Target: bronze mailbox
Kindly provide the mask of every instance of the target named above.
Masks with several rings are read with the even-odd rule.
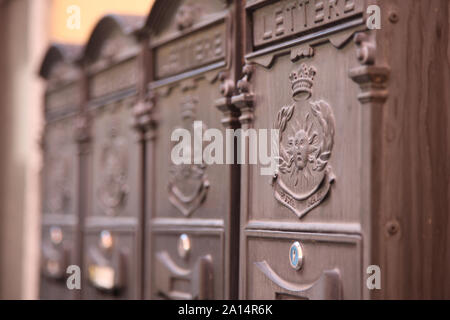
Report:
[[[41,269],[41,283],[40,290],[42,299],[52,299],[56,298],[71,299],[76,297],[76,293],[67,290],[66,281],[67,277],[66,268],[72,264],[79,264],[78,248],[79,234],[78,203],[79,185],[78,152],[75,128],[81,105],[81,73],[74,61],[80,51],[79,47],[59,44],[55,44],[48,49],[39,74],[47,80],[44,109],[46,122],[42,138],[42,145],[44,156],[44,166],[42,170],[42,207],[43,213],[42,222]]]
[[[223,299],[237,297],[237,255],[233,253],[237,250],[238,236],[238,192],[237,167],[231,165],[207,164],[203,161],[180,164],[173,163],[171,159],[172,149],[176,143],[171,137],[177,128],[185,129],[194,137],[194,127],[200,122],[200,140],[208,127],[223,131],[236,125],[236,121],[226,115],[233,111],[224,103],[222,110],[215,107],[216,101],[225,98],[221,93],[224,79],[233,77],[235,64],[232,38],[234,5],[223,1],[191,1],[175,1],[169,5],[163,1],[156,2],[148,19],[149,37],[147,48],[150,57],[148,92],[148,103],[152,104],[153,127],[149,130],[146,145],[147,188],[146,193],[146,250],[147,298]]]
[[[83,230],[83,271],[84,285],[82,297],[88,299],[135,299],[139,297],[140,243],[140,179],[142,159],[140,142],[132,126],[132,107],[136,101],[138,76],[137,57],[139,53],[139,45],[131,31],[137,29],[142,21],[142,17],[133,17],[109,15],[100,20],[93,31],[84,53],[83,62],[85,69],[88,101],[83,114],[86,119],[89,136],[85,149],[86,157],[82,179],[85,187],[84,194],[86,202]]]
[[[250,78],[247,90],[253,99],[244,101],[242,95],[233,97],[232,101],[254,120],[243,122],[243,127],[257,130],[270,128],[278,130],[279,164],[272,177],[261,175],[259,165],[245,166],[242,170],[243,201],[247,201],[241,211],[241,275],[240,298],[281,298],[286,296],[304,298],[336,298],[357,299],[362,298],[361,231],[362,213],[359,193],[364,182],[360,180],[362,163],[360,156],[363,141],[355,133],[361,129],[361,107],[356,98],[359,89],[348,75],[350,69],[358,63],[355,58],[356,45],[351,40],[355,33],[365,28],[362,17],[362,2],[347,1],[348,9],[342,0],[335,9],[327,7],[321,11],[310,2],[268,1],[248,1],[246,8],[247,25],[252,31],[249,36],[245,67],[246,79]],[[290,246],[297,241],[303,246],[305,261],[300,269],[289,268]],[[326,290],[321,294],[314,290],[314,286],[323,286],[322,282],[343,292],[329,296]],[[260,290],[264,277],[273,283],[271,288]],[[339,240],[344,235],[350,235],[354,242],[352,246],[347,246],[347,239]],[[338,276],[322,279],[329,270],[335,270]],[[323,246],[314,240],[316,236],[326,239]],[[341,251],[345,258],[334,258]],[[327,21],[334,26],[327,29]],[[298,33],[294,40],[288,37]],[[340,188],[341,183],[347,187]]]

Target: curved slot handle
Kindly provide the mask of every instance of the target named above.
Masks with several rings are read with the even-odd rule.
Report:
[[[169,299],[179,299],[192,300],[199,299],[204,300],[213,298],[213,270],[212,259],[210,255],[206,255],[199,258],[192,270],[182,268],[176,265],[167,252],[163,251],[156,254],[156,268],[155,272],[156,276],[156,287],[158,294],[159,294]],[[173,285],[174,280],[187,280],[190,284],[190,292],[187,293],[174,290]]]
[[[99,290],[104,292],[115,293],[124,287],[125,259],[119,250],[115,250],[107,256],[97,248],[90,248],[88,255],[88,273],[89,283]]]
[[[338,300],[342,299],[342,284],[340,274],[338,269],[328,270],[324,271],[320,277],[314,282],[306,284],[298,284],[287,281],[281,278],[269,265],[265,260],[261,262],[255,262],[256,267],[268,278],[274,283],[281,288],[300,298],[304,298],[314,300]]]

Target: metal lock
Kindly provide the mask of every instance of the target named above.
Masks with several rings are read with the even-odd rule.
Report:
[[[191,243],[190,239],[187,234],[181,234],[179,238],[177,247],[178,253],[181,258],[187,258],[191,249]]]
[[[52,244],[57,245],[61,244],[63,240],[63,233],[60,227],[51,227],[50,232],[50,239],[52,243]]]
[[[301,242],[295,241],[291,246],[289,252],[289,259],[291,267],[296,270],[300,270],[302,267],[304,259],[304,254],[303,249],[300,243]]]
[[[106,250],[108,250],[112,248],[113,244],[113,238],[110,232],[106,230],[102,230],[100,234],[100,247]]]

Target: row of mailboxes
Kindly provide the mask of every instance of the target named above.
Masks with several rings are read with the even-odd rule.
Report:
[[[397,8],[406,9],[400,4],[382,6],[384,31],[369,30],[366,24],[368,2],[361,0],[333,1],[269,1],[180,0],[176,1],[157,1],[146,21],[140,17],[106,16],[96,26],[86,46],[77,48],[57,44],[49,48],[40,73],[48,82],[45,105],[47,123],[44,136],[42,269],[41,298],[172,299],[357,299],[372,297],[366,286],[366,266],[382,262],[381,243],[390,241],[378,238],[381,218],[376,206],[378,182],[374,172],[379,164],[377,154],[381,149],[381,139],[376,129],[387,100],[390,69],[386,55],[380,52],[397,22],[386,13]],[[278,129],[279,165],[272,175],[263,175],[261,163],[209,164],[202,162],[177,165],[171,159],[173,130],[180,127],[194,134],[194,121],[202,121],[204,129],[217,129],[225,135],[227,129]],[[66,268],[70,265],[81,265],[82,290],[68,290]],[[244,145],[247,155],[254,149],[250,142]]]

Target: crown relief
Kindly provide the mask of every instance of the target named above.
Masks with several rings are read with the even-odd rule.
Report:
[[[290,73],[289,78],[292,84],[293,98],[296,100],[302,98],[308,99],[312,94],[312,89],[314,82],[314,78],[317,72],[315,68],[307,65],[303,63],[298,70],[295,70]]]

